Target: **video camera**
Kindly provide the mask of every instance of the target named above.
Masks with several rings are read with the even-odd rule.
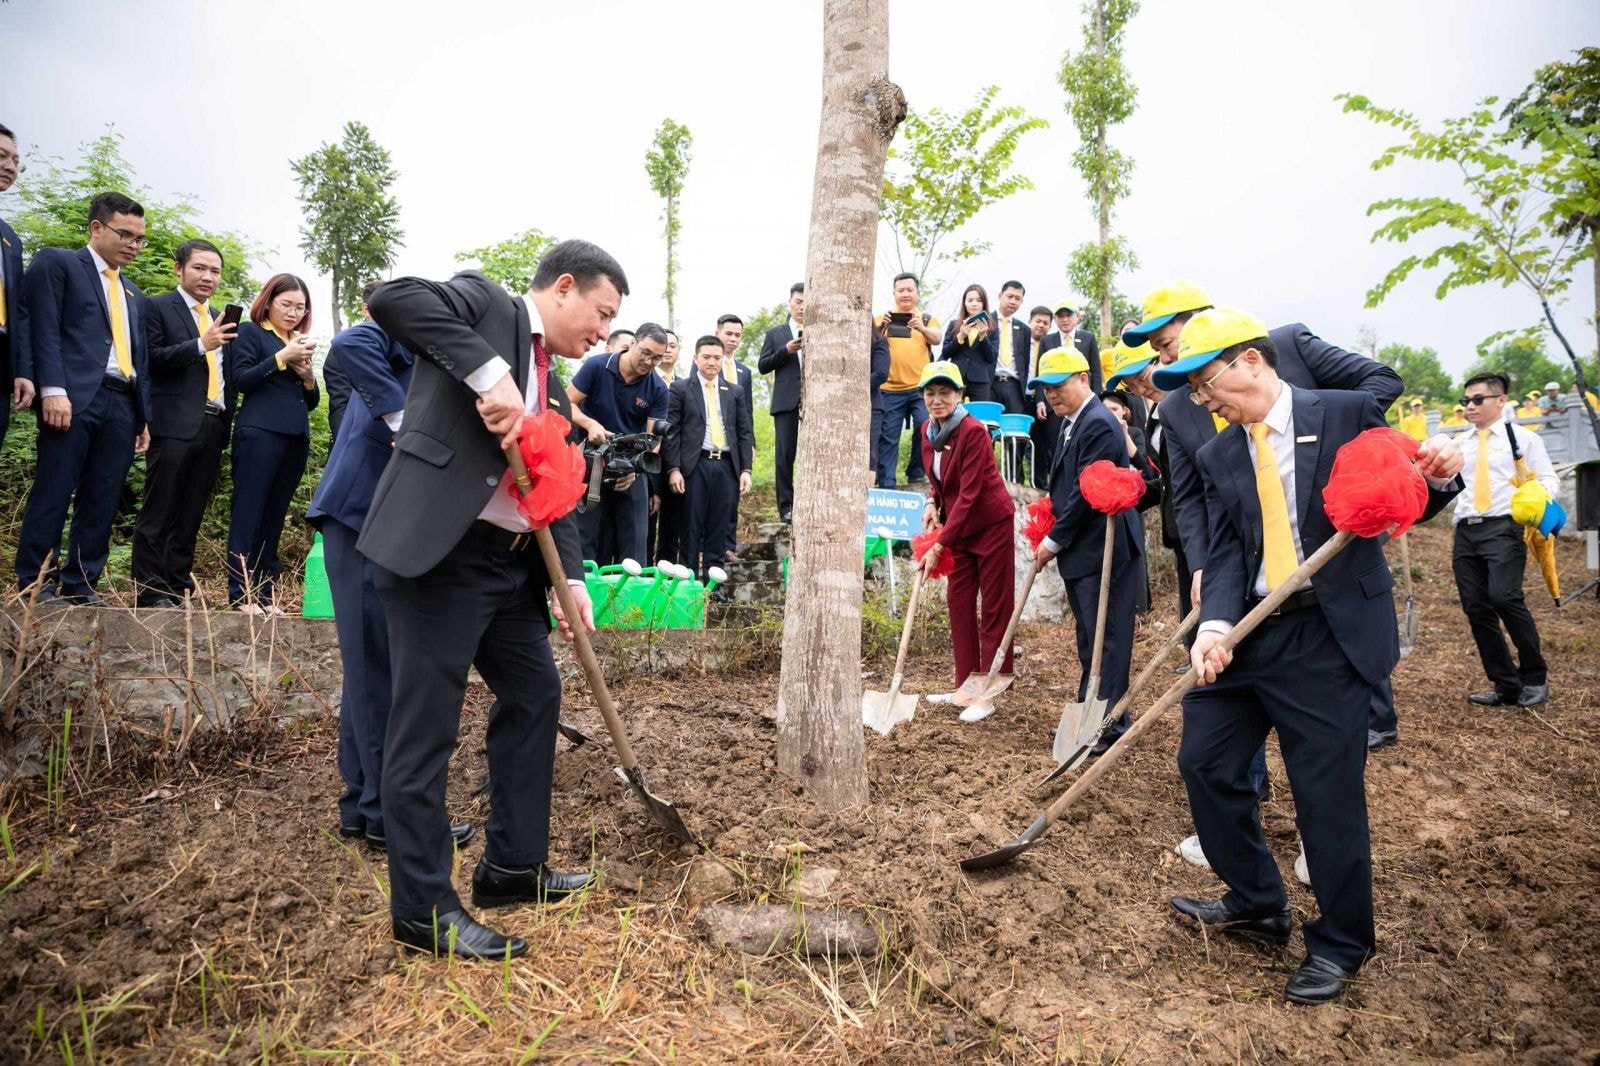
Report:
[[[601,444],[585,444],[584,453],[589,465],[589,484],[587,499],[589,503],[599,502],[601,487],[612,488],[621,480],[631,475],[658,473],[661,469],[661,457],[655,449],[670,428],[666,422],[658,421],[655,425],[656,433],[636,433],[613,436]]]

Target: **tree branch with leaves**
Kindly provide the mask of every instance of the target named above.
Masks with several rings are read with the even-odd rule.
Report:
[[[692,136],[689,129],[669,117],[663,120],[645,157],[645,167],[653,189],[664,201],[663,218],[666,247],[666,280],[663,296],[667,307],[669,328],[676,330],[675,307],[678,268],[677,241],[680,233],[679,202],[685,183],[691,159]]]

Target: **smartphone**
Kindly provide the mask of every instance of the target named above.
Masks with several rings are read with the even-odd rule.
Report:
[[[230,303],[225,306],[222,318],[222,324],[226,326],[232,326],[237,327],[241,320],[243,311],[242,305]]]

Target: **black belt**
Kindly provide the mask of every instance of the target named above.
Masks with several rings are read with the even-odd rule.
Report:
[[[1462,524],[1473,526],[1484,524],[1489,522],[1510,521],[1514,521],[1510,515],[1492,515],[1490,516],[1479,516],[1469,517],[1462,520]]]
[[[220,418],[224,416],[226,412],[226,407],[208,402],[205,406],[204,410],[204,414]]]
[[[114,375],[108,374],[103,377],[102,386],[114,392],[130,394],[134,391],[135,386],[133,381]]]
[[[514,532],[480,519],[474,521],[467,534],[469,540],[513,554],[519,554],[530,549],[535,544],[535,536],[531,531]]]
[[[1309,587],[1300,590],[1288,596],[1271,615],[1276,616],[1317,607],[1319,602],[1315,590]],[[1262,599],[1252,599],[1247,601],[1247,607],[1252,609],[1260,603]]]
[[[714,460],[719,460],[730,457],[731,452],[727,449],[702,449],[701,454],[703,458]]]

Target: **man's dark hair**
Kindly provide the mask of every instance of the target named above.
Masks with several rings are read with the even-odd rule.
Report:
[[[13,131],[9,128],[2,124],[0,124],[0,136],[6,137],[16,141],[16,137]]]
[[[1498,385],[1501,395],[1510,395],[1510,381],[1508,375],[1497,372],[1484,372],[1471,377],[1463,384],[1463,392],[1475,384]]]
[[[667,340],[667,330],[659,324],[652,322],[647,322],[640,325],[634,332],[636,340],[651,340],[666,346]]]
[[[718,329],[729,323],[735,323],[744,326],[743,320],[738,316],[730,313],[720,316],[717,320],[716,325]]]
[[[593,243],[570,238],[559,243],[549,250],[541,260],[530,287],[537,292],[547,289],[563,275],[572,275],[580,292],[587,291],[600,276],[609,279],[621,296],[630,294],[626,277],[619,263],[608,253]]]
[[[1269,337],[1264,336],[1236,344],[1223,350],[1216,358],[1225,362],[1229,362],[1241,355],[1247,349],[1254,348],[1261,353],[1263,359],[1270,368],[1277,369],[1278,357],[1275,346]]]
[[[1037,305],[1027,314],[1030,319],[1038,315],[1044,315],[1050,318],[1054,318],[1054,313],[1051,308],[1043,305]]]
[[[361,291],[361,300],[363,304],[370,303],[371,297],[385,282],[381,279],[373,279],[364,284]]]
[[[616,329],[607,338],[607,348],[610,349],[614,347],[616,341],[623,336],[634,337],[635,333],[631,330],[625,329]]]
[[[902,280],[910,280],[914,283],[920,286],[920,282],[918,278],[914,273],[908,272],[902,272],[894,277],[890,287],[892,287]]]
[[[664,328],[664,332],[668,335],[674,338],[678,338],[679,336],[675,330],[670,328]]]
[[[220,261],[225,261],[220,249],[212,243],[204,239],[197,238],[184,241],[174,252],[174,260],[180,266],[186,265],[190,258],[197,252],[209,252],[217,255]]]
[[[724,349],[722,343],[715,335],[703,335],[695,341],[694,350],[695,356],[703,348],[709,346],[714,346],[720,355]]]
[[[1015,289],[1020,293],[1026,295],[1026,289],[1022,282],[1015,280],[1005,281],[998,292],[1002,294],[1011,289]]]
[[[104,192],[94,197],[90,207],[90,220],[108,224],[115,215],[122,214],[143,217],[145,212],[141,205],[126,195],[116,192]]]
[[[790,294],[791,298],[795,295],[800,294],[804,294],[805,290],[805,283],[802,281],[793,284],[790,289]]]
[[[1132,411],[1132,405],[1128,393],[1119,389],[1106,389],[1100,395],[1102,402],[1115,402],[1122,406],[1125,410]]]

